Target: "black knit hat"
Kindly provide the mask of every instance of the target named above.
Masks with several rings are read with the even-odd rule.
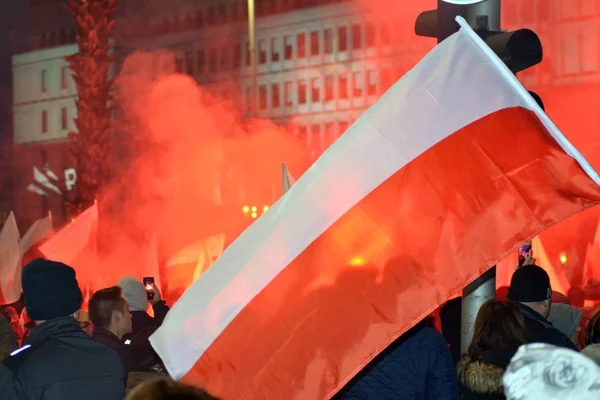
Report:
[[[25,307],[28,315],[31,319],[39,321],[68,316],[80,309],[82,302],[82,294],[77,281],[75,271],[70,267],[62,263],[41,259],[37,259],[32,261],[24,267],[22,275],[22,284],[25,301]]]
[[[511,300],[518,302],[540,302],[551,298],[552,293],[549,276],[543,268],[535,265],[529,265],[518,268],[513,275],[511,281],[507,297]]]

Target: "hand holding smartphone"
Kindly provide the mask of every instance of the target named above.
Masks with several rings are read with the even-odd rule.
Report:
[[[144,277],[142,281],[145,289],[146,289],[147,296],[148,300],[153,300],[154,298],[154,294],[155,284],[154,277]]]
[[[535,261],[533,257],[532,243],[530,241],[520,246],[518,256],[519,266],[527,265],[533,261]]]

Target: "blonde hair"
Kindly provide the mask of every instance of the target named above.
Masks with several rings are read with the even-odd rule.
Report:
[[[161,378],[161,379],[146,381],[135,388],[127,395],[126,400],[168,400],[172,399],[191,400],[220,400],[217,398],[212,396],[202,389],[198,389],[179,383],[167,378]]]

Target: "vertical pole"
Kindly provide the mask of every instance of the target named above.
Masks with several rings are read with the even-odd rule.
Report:
[[[255,0],[247,0],[248,14],[249,49],[249,53],[251,70],[251,78],[252,82],[251,89],[251,107],[252,115],[255,115],[257,110],[257,74],[256,51],[256,43],[255,20]]]
[[[463,290],[462,310],[461,321],[461,350],[464,354],[467,352],[472,340],[476,316],[482,304],[487,301],[495,298],[496,282],[496,267],[494,266],[483,274]],[[476,27],[481,22],[487,20],[487,29],[493,31],[500,31],[501,0],[488,0],[467,7],[466,14],[466,19],[472,27]]]

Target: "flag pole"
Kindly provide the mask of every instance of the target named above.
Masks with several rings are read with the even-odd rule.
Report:
[[[281,166],[282,174],[283,194],[284,194],[289,190],[290,186],[289,176],[288,176],[286,164],[282,162]]]

